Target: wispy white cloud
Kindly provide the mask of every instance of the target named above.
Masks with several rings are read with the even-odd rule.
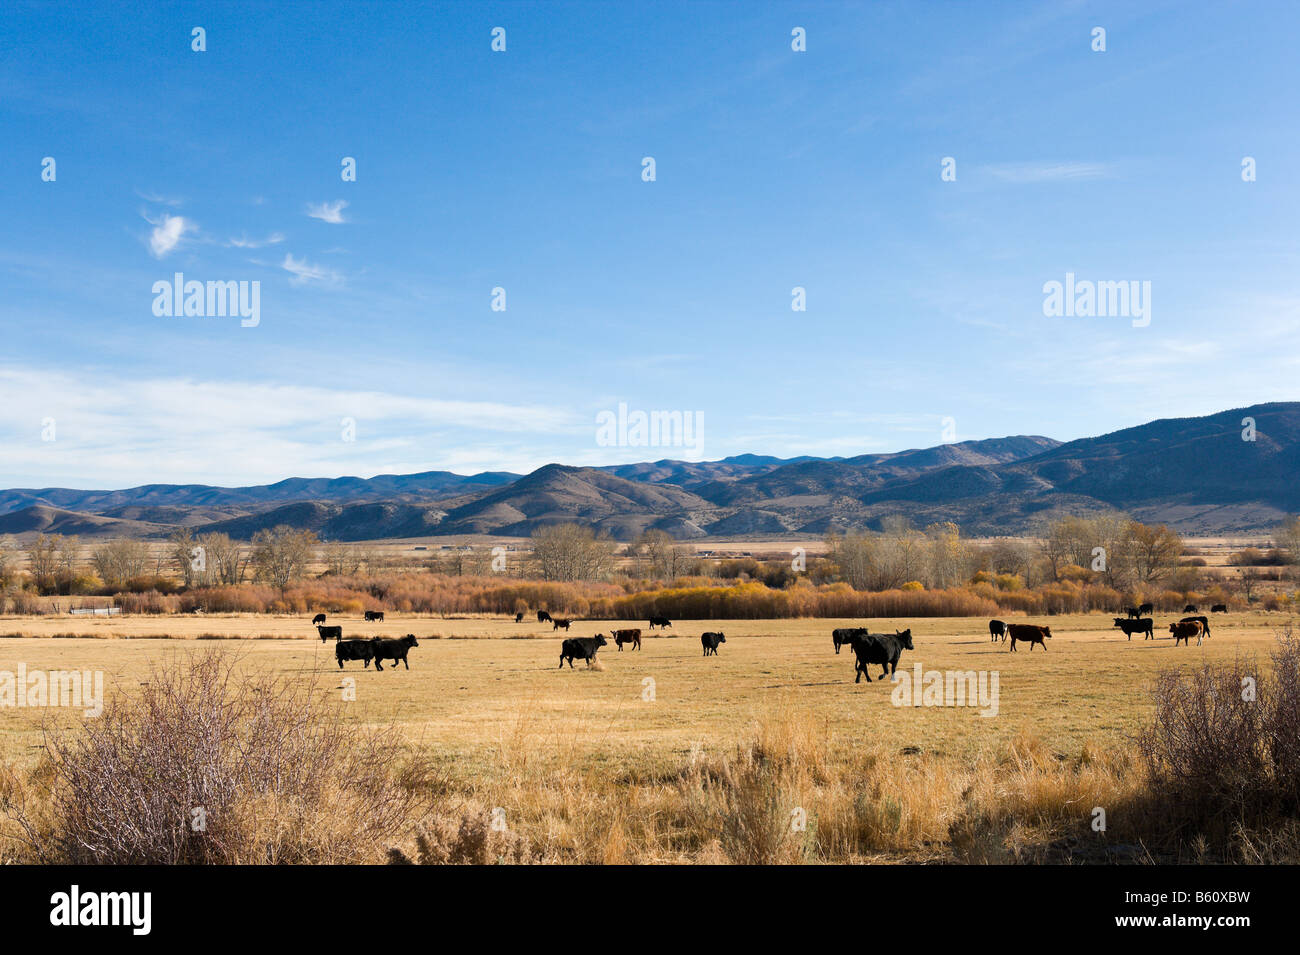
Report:
[[[228,242],[231,247],[254,249],[283,242],[285,237],[282,233],[276,232],[261,240],[251,239],[243,235],[237,238],[232,237]]]
[[[307,216],[332,224],[340,224],[347,221],[343,215],[343,209],[349,205],[346,200],[336,200],[332,202],[314,203],[307,203]]]
[[[180,206],[183,202],[182,198],[165,196],[157,193],[136,190],[136,194],[141,198],[150,203],[175,207]]]
[[[467,398],[416,397],[380,391],[183,378],[147,378],[98,373],[92,379],[51,368],[0,369],[0,440],[5,448],[4,469],[10,475],[36,475],[39,485],[126,486],[154,481],[238,484],[278,480],[289,475],[334,476],[345,474],[409,473],[430,469],[497,469],[523,461],[544,461],[557,436],[589,433],[589,419],[566,408]],[[55,418],[56,441],[41,441],[41,421]],[[342,431],[345,417],[356,421],[355,442],[344,441]]]
[[[321,266],[312,264],[303,259],[295,259],[291,253],[287,253],[280,267],[291,273],[290,283],[294,285],[302,285],[310,283],[320,283],[330,285],[335,285],[341,283],[343,277],[337,271]]]
[[[982,169],[1002,181],[1020,184],[1083,180],[1107,178],[1113,175],[1115,170],[1113,164],[1077,161],[1062,161],[1058,162],[1028,162],[985,165]]]
[[[187,218],[164,213],[156,220],[145,215],[145,220],[155,227],[151,231],[149,242],[150,250],[154,257],[161,259],[174,250],[185,234],[197,231],[197,224]]]

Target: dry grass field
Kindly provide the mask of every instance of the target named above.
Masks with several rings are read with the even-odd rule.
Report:
[[[991,642],[983,619],[872,620],[874,633],[911,627],[916,650],[904,653],[899,668],[997,673],[997,715],[983,717],[975,706],[893,706],[890,682],[855,683],[852,653],[833,651],[830,630],[861,620],[684,621],[664,636],[643,628],[643,650],[602,648],[596,667],[557,668],[561,635],[531,622],[396,616],[377,626],[337,617],[347,636],[417,634],[410,670],[376,672],[351,661],[343,673],[305,619],[249,616],[2,619],[0,669],[103,670],[107,693],[134,692],[166,661],[214,648],[240,656],[240,666],[315,685],[338,701],[348,721],[396,732],[409,753],[426,755],[437,766],[446,812],[486,812],[500,806],[512,827],[549,859],[589,861],[720,861],[745,857],[754,835],[728,837],[726,820],[745,816],[742,808],[705,805],[747,791],[735,777],[761,763],[780,770],[755,791],[772,791],[747,810],[780,834],[789,812],[806,811],[817,844],[771,836],[757,860],[812,854],[835,859],[996,858],[1019,845],[1042,846],[1085,819],[1095,805],[1117,805],[1136,766],[1133,739],[1154,713],[1150,690],[1158,670],[1255,656],[1263,667],[1285,617],[1259,613],[1215,617],[1213,637],[1200,646],[1175,646],[1166,631],[1153,641],[1126,638],[1102,615],[1052,617],[1048,651]],[[75,710],[0,709],[0,759],[28,769],[39,759],[43,728],[73,725],[82,718]],[[989,811],[995,801],[1001,824],[998,847],[959,844],[960,819]],[[703,658],[699,638],[702,630],[726,632],[718,657]],[[610,622],[577,622],[570,635],[609,634]]]

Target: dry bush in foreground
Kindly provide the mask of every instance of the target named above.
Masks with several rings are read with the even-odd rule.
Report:
[[[48,735],[44,763],[33,776],[24,795],[11,783],[0,795],[9,818],[17,824],[27,861],[77,864],[304,863],[356,863],[382,860],[388,842],[403,835],[424,813],[429,783],[424,765],[408,761],[387,735],[345,724],[340,711],[311,686],[247,673],[227,654],[211,652],[180,657],[158,669],[136,695],[114,697],[99,719],[85,721],[77,730]]]
[[[1166,671],[1159,676],[1155,692],[1157,711],[1151,727],[1141,738],[1140,747],[1150,775],[1150,796],[1162,804],[1164,843],[1179,852],[1191,845],[1207,846],[1226,858],[1266,854],[1276,861],[1295,861],[1300,852],[1295,826],[1278,828],[1300,812],[1300,641],[1289,627],[1279,634],[1270,672],[1263,671],[1252,658],[1239,658],[1229,666],[1207,666],[1193,671]]]

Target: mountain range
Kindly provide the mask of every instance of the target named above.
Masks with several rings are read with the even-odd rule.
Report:
[[[779,458],[747,454],[704,463],[669,460],[601,467],[545,466],[527,475],[490,471],[467,476],[441,471],[363,478],[289,479],[263,486],[150,485],[122,490],[22,489],[0,490],[0,534],[48,533],[161,538],[179,526],[247,539],[259,530],[281,524],[312,529],[326,540],[361,540],[467,534],[522,536],[550,523],[579,522],[628,541],[647,528],[660,528],[679,538],[814,535],[861,526],[878,527],[883,519],[900,514],[919,526],[950,519],[971,535],[1032,533],[1054,515],[1123,510],[1144,521],[1167,523],[1187,534],[1248,533],[1269,530],[1300,507],[1300,402],[1263,404],[1198,418],[1163,419],[1097,437],[1063,443],[1046,437],[1022,435],[844,458]]]

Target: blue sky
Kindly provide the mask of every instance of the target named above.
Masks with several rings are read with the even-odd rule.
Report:
[[[283,478],[448,469],[464,472],[741,453],[848,455],[930,445],[955,439],[1033,432],[1068,440],[1162,418],[1298,397],[1300,129],[1295,101],[1300,4],[932,3],[359,4],[7,5],[0,15],[0,326],[0,486],[122,486],[153,482],[258,483]],[[1045,317],[1043,285],[1069,273],[1096,281],[1151,282],[1151,324],[1138,329],[1125,317]],[[260,282],[260,320],[154,316],[152,285],[178,272],[188,279]],[[703,438],[696,448],[600,446],[595,417],[624,403],[632,410],[698,412]],[[341,181],[342,157],[357,159],[357,182]],[[791,311],[793,287],[807,289],[807,311]],[[491,51],[492,28],[506,29],[506,52]],[[792,28],[806,29],[807,51],[791,50]],[[942,158],[956,159],[956,181],[941,181]],[[1243,157],[1256,160],[1257,181],[1242,182]],[[193,27],[206,30],[206,51],[191,50]],[[55,158],[57,179],[42,182],[42,159]],[[506,311],[491,310],[493,288],[506,289]],[[656,181],[642,181],[644,156],[655,157]],[[1106,52],[1091,49],[1096,26],[1106,29]]]

